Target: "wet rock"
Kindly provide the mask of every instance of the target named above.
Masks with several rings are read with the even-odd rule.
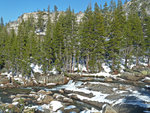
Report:
[[[114,80],[112,78],[108,77],[107,77],[103,80],[107,82],[112,82]]]
[[[48,109],[44,109],[44,113],[52,113],[52,111]]]
[[[67,84],[69,82],[70,78],[68,77],[64,77],[64,84]]]
[[[50,91],[47,91],[46,94],[47,95],[49,95],[54,94]]]
[[[121,90],[126,90],[126,87],[122,85],[119,85],[118,89]]]
[[[117,113],[145,113],[142,111],[145,111],[145,108],[143,108],[137,105],[127,104],[120,104],[122,105],[117,105],[113,106],[113,107]]]
[[[20,100],[21,99],[17,97],[15,98],[11,101],[16,102]]]
[[[63,101],[64,97],[63,95],[55,93],[53,96],[53,98],[54,98],[59,101]]]
[[[14,105],[12,104],[10,104],[6,107],[9,109],[13,109],[14,107]]]
[[[1,93],[5,94],[9,94],[7,92],[4,91]]]
[[[34,86],[34,83],[31,79],[30,82],[27,83],[27,86]]]
[[[134,66],[134,67],[132,67],[132,70],[137,72],[141,72],[141,73],[144,72],[143,74],[145,73],[147,75],[147,74],[150,74],[150,68],[149,67],[146,67],[142,65],[139,65],[139,66]],[[145,73],[146,72],[146,73]]]
[[[8,84],[9,82],[8,78],[4,78],[0,77],[0,84]]]
[[[114,92],[111,87],[100,84],[88,84],[84,87],[88,87],[89,90],[100,91],[103,93],[108,94],[110,94]]]
[[[60,91],[59,89],[59,93],[64,94],[64,90],[61,89]]]
[[[99,108],[100,109],[102,109],[102,107],[104,103],[99,102],[95,101],[91,101],[89,100],[83,99],[83,103],[84,102],[93,106],[95,106]]]
[[[18,94],[15,96],[19,98],[22,97],[29,97],[29,95],[25,94]]]
[[[13,99],[17,96],[14,95],[11,95],[10,98]]]
[[[70,93],[78,94],[82,96],[89,97],[87,98],[92,98],[93,96],[93,94],[91,93],[88,94],[83,92],[75,91],[68,90],[64,90],[65,93],[70,94],[68,93],[72,94]]]
[[[38,99],[39,97],[39,95],[35,94],[29,94],[29,97],[34,97],[32,98]]]
[[[144,83],[146,83],[150,84],[150,80],[143,80]]]
[[[72,108],[68,109],[64,109],[64,111],[62,112],[67,113],[79,113],[81,111],[77,108]]]
[[[125,97],[124,94],[125,93],[121,94],[111,94],[106,97],[106,99],[113,100],[111,101],[115,100],[118,100]]]
[[[32,91],[31,90],[30,94],[36,94],[36,92]]]
[[[47,104],[49,104],[53,99],[53,97],[52,96],[46,95],[44,98],[42,103]]]
[[[111,106],[107,105],[103,108],[102,113],[117,113]]]
[[[63,97],[63,102],[68,103],[73,103],[73,100],[69,98],[65,97],[64,99]]]
[[[18,85],[15,85],[11,83],[8,83],[3,85],[5,86],[3,87],[7,88],[11,88],[18,87]]]
[[[131,73],[129,72],[124,72],[123,74],[122,72],[121,78],[133,81],[137,81],[142,80],[145,76],[138,72]]]
[[[81,100],[76,96],[78,95],[73,94],[69,94],[68,96],[73,99]]]
[[[42,90],[41,90],[37,92],[37,94],[41,94],[46,95],[46,91]]]

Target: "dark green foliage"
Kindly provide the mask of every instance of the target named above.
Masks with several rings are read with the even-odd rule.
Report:
[[[29,17],[25,22],[23,19],[18,28],[17,34],[14,30],[7,31],[7,25],[4,25],[3,18],[1,18],[0,27],[0,69],[4,68],[4,67],[8,70],[13,72],[13,75],[20,73],[26,76],[30,76],[32,72],[30,65],[33,63],[42,66],[43,72],[46,74],[54,68],[60,73],[63,72],[65,73],[70,72],[70,73],[74,72],[74,67],[76,67],[79,73],[79,64],[85,65],[88,72],[94,73],[102,71],[102,63],[106,62],[106,61],[110,64],[112,71],[119,71],[121,59],[125,59],[124,65],[127,69],[133,56],[136,57],[136,61],[137,67],[139,64],[139,57],[148,57],[148,65],[150,65],[150,17],[146,15],[145,10],[141,10],[140,15],[137,11],[137,4],[134,0],[128,15],[126,15],[123,9],[121,0],[118,0],[118,5],[112,0],[109,7],[106,2],[103,9],[96,2],[93,11],[91,5],[88,6],[84,13],[84,16],[80,22],[77,21],[77,16],[74,12],[70,7],[64,12],[58,12],[57,6],[54,7],[54,17],[51,17],[52,13],[51,14],[49,6],[47,12],[41,11],[38,12],[38,19],[35,21],[34,17]],[[46,24],[42,14],[47,14],[48,16],[47,22]],[[41,32],[45,32],[45,35],[40,35]]]

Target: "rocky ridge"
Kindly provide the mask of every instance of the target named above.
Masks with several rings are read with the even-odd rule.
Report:
[[[11,29],[14,29],[17,34],[19,24],[24,20],[25,21],[27,21],[29,17],[33,17],[34,21],[37,22],[38,22],[38,20],[39,12],[33,12],[29,13],[25,13],[19,17],[18,18],[16,21],[9,22],[7,28],[9,32]],[[44,20],[43,25],[44,23],[43,27],[44,25],[44,31],[43,32],[39,32],[36,28],[36,31],[35,31],[37,35],[45,35],[47,20],[48,22],[48,12],[42,11],[42,19]],[[77,19],[75,20],[79,23],[84,15],[84,13],[80,12],[78,13],[76,13]],[[51,12],[53,13],[50,13],[51,20],[53,23],[55,16],[55,12]],[[65,13],[61,11],[58,12],[58,18],[60,14]]]
[[[135,0],[136,5],[137,5],[137,10],[139,11],[139,15],[143,8],[144,8],[147,14],[150,15],[150,6],[149,8],[150,4],[150,0]],[[131,0],[125,4],[124,5],[124,9],[126,13],[128,13],[132,6],[133,4],[134,6],[133,2],[134,0]]]
[[[19,24],[22,22],[23,19],[24,21],[28,20],[29,17],[33,17],[35,22],[39,21],[38,20],[38,18],[39,12],[32,12],[30,13],[25,13],[19,17],[18,18],[16,21],[9,22],[8,25],[8,31],[11,31],[9,30],[14,29],[17,34]],[[140,13],[143,7],[144,7],[148,15],[150,15],[150,9],[149,4],[150,6],[150,1],[148,0],[136,0],[135,3],[136,1],[137,5],[139,13]],[[40,32],[42,31],[38,31],[36,28],[36,31],[35,31],[37,35],[45,35],[47,20],[48,22],[48,12],[44,11],[42,11],[42,17],[44,21],[43,25],[44,27],[44,31]],[[124,9],[126,13],[128,13],[132,6],[133,5],[134,5],[132,1],[132,0],[130,1],[125,4],[124,5]],[[84,13],[82,12],[78,12],[80,13],[76,13],[77,19],[75,20],[79,23],[84,15]],[[55,13],[56,12],[51,12],[53,13],[50,13],[51,20],[52,22],[54,21]],[[64,13],[63,11],[59,11],[58,14],[58,16],[63,13]]]

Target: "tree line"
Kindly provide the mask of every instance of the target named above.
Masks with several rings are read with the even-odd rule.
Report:
[[[44,32],[44,22],[43,17],[44,11],[38,11],[38,19],[37,23],[33,17],[29,17],[27,21],[22,20],[18,28],[17,34],[14,30],[8,31],[7,28],[8,25],[4,25],[2,17],[0,24],[0,69],[5,68],[13,73],[13,75],[19,73],[30,76],[32,71],[31,66],[30,68],[31,63],[42,65],[42,69],[44,73],[47,73],[55,67],[55,68],[59,73],[64,72],[74,72],[75,66],[80,73],[79,64],[85,65],[88,73],[92,73],[99,72],[103,70],[102,65],[104,62],[108,64],[112,70],[112,72],[120,70],[120,65],[123,58],[123,64],[127,70],[131,63],[133,63],[133,59],[136,59],[136,66],[140,66],[139,59],[142,58],[147,58],[147,65],[150,66],[150,15],[149,17],[143,7],[140,13],[137,8],[137,4],[132,0],[132,4],[128,13],[124,11],[124,6],[120,0],[118,0],[117,4],[112,0],[109,6],[105,2],[103,8],[96,3],[93,11],[91,5],[88,5],[87,9],[84,11],[84,15],[80,22],[77,22],[77,16],[74,12],[70,7],[63,13],[59,13],[55,5],[54,9],[55,16],[52,22],[50,8],[47,9],[48,18],[46,26],[46,31],[44,36],[37,35],[35,31],[39,30],[40,32]]]

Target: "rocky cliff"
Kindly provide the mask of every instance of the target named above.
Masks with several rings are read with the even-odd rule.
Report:
[[[35,18],[34,19],[34,21],[37,22],[39,17],[39,12],[34,12],[30,13],[25,13],[19,17],[18,18],[17,20],[12,22],[8,23],[8,31],[11,31],[9,30],[14,29],[17,34],[19,24],[23,21],[21,20],[27,21],[29,17]],[[42,12],[42,19],[44,20],[43,24],[45,24],[43,26],[45,27],[47,23],[48,19],[48,12]],[[77,20],[75,20],[79,23],[84,15],[84,13],[80,12],[78,13],[76,13]],[[54,21],[55,13],[53,12],[54,13],[50,13],[51,21],[53,22]],[[47,29],[43,28],[46,29],[42,32],[39,32],[37,29],[36,32],[38,35],[45,35],[45,30]],[[58,16],[63,13],[65,12],[58,12]]]
[[[143,10],[141,9],[145,9],[146,12],[149,16],[150,14],[150,0],[131,0],[125,4],[124,7],[126,13],[128,13],[132,6],[137,5],[137,9],[139,13]]]

